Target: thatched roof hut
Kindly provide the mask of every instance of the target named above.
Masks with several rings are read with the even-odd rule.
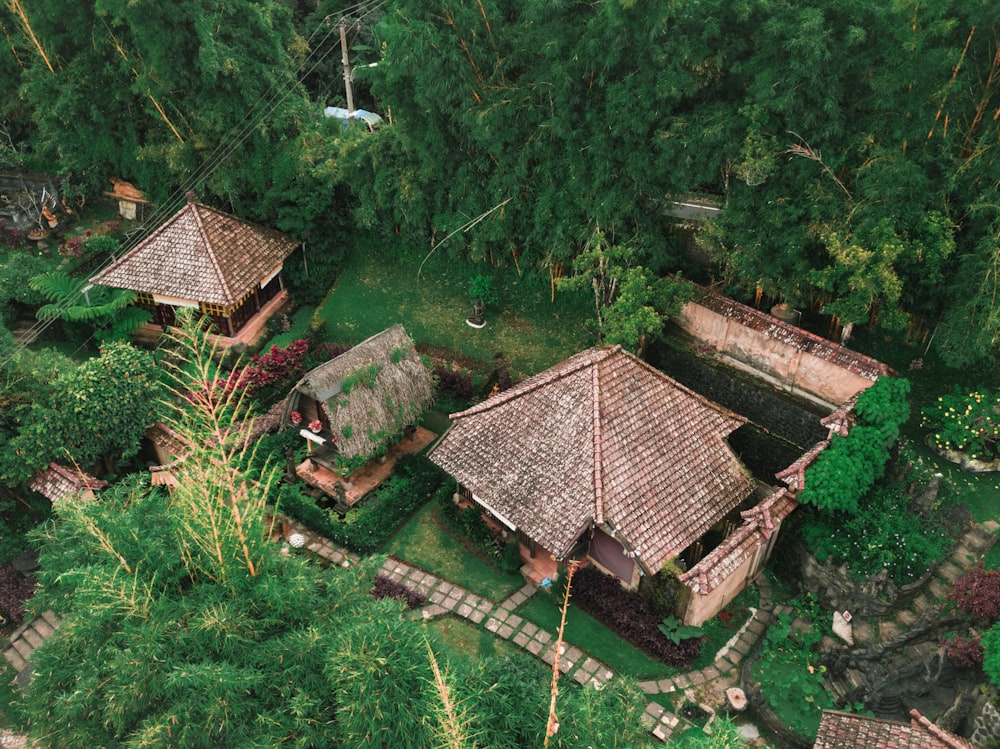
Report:
[[[403,327],[398,324],[354,346],[346,352],[310,371],[300,380],[287,400],[284,422],[290,424],[292,411],[302,414],[303,427],[317,419],[323,427],[314,441],[332,443],[344,458],[376,455],[401,435],[406,428],[416,423],[434,398],[431,376]]]

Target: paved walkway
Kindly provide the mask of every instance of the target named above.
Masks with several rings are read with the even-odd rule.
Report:
[[[479,625],[551,665],[555,662],[557,634],[540,628],[513,612],[538,591],[532,584],[526,584],[501,602],[494,602],[479,596],[455,584],[396,559],[389,558],[379,572],[425,597],[427,604],[414,612],[414,616],[425,619],[453,615]],[[708,694],[715,708],[723,706],[725,688],[739,685],[739,665],[765,631],[773,613],[771,592],[763,577],[759,581],[760,603],[753,616],[734,638],[719,652],[714,663],[703,669],[666,679],[640,682],[639,688],[652,698],[688,691],[693,699],[693,690]],[[577,647],[564,643],[559,662],[560,672],[581,684],[603,685],[614,677],[614,671]],[[301,533],[306,539],[305,548],[330,564],[345,567],[357,563],[360,557],[337,546],[327,539],[317,536],[301,525],[289,520],[284,526],[288,533]],[[666,741],[679,727],[680,719],[654,699],[646,706],[645,719],[647,726],[657,738]],[[691,701],[704,702],[705,697]]]

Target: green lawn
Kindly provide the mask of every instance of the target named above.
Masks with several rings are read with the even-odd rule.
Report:
[[[503,353],[515,379],[538,372],[593,344],[587,323],[593,316],[590,297],[583,293],[557,292],[553,303],[547,277],[519,276],[514,269],[493,271],[489,266],[447,260],[440,251],[431,257],[417,274],[426,251],[383,243],[376,247],[358,248],[344,269],[338,283],[317,312],[326,322],[328,339],[358,342],[396,323],[402,323],[421,349],[440,350],[446,359],[449,351],[465,366],[485,371],[492,369],[494,354]],[[467,291],[471,276],[492,273],[500,301],[486,309],[487,326],[477,330],[464,323],[472,307]]]
[[[382,551],[457,584],[478,595],[495,602],[503,600],[523,585],[523,578],[518,574],[504,574],[466,549],[459,538],[452,535],[438,520],[436,514],[436,503],[432,502],[417,514],[393,536]]]
[[[435,649],[451,656],[465,657],[471,660],[476,660],[496,656],[525,657],[524,651],[484,629],[454,617],[445,617],[432,620],[427,624],[428,628],[437,635]],[[543,668],[548,669],[541,661],[536,661]]]
[[[588,614],[573,606],[571,601],[567,614],[567,620],[564,639],[607,665],[616,672],[642,680],[666,678],[681,673],[677,669],[673,669],[621,639]],[[539,592],[516,610],[517,614],[555,635],[558,631],[560,620],[560,611],[547,593]]]
[[[287,331],[279,333],[262,345],[260,351],[265,352],[275,345],[282,349],[295,340],[305,338],[315,307],[305,305],[298,308],[290,317],[291,328]]]

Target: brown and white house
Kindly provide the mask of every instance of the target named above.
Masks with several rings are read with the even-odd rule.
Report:
[[[451,417],[452,425],[428,457],[458,481],[461,491],[521,541],[531,555],[550,555],[559,561],[583,555],[633,589],[642,575],[657,575],[667,562],[678,559],[693,567],[715,545],[746,525],[749,554],[726,557],[740,560],[728,573],[736,582],[723,586],[715,584],[698,600],[684,600],[684,620],[697,625],[721,609],[763,567],[780,523],[795,505],[783,492],[760,487],[727,444],[727,436],[747,421],[743,417],[706,399],[619,347],[586,350],[504,392]]]
[[[165,328],[174,324],[178,308],[192,308],[211,318],[222,338],[234,338],[247,328],[261,329],[264,320],[280,306],[282,287],[280,275],[284,261],[298,245],[275,230],[259,227],[197,202],[189,195],[185,206],[114,263],[90,279],[91,283],[138,292],[139,305],[152,313],[154,324]]]

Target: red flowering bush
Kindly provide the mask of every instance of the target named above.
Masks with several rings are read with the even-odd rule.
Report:
[[[307,341],[300,339],[292,342],[286,347],[282,349],[275,345],[265,354],[254,356],[250,365],[244,368],[241,373],[240,382],[246,389],[248,394],[252,395],[266,387],[277,384],[301,372],[303,361],[308,350],[308,345]]]
[[[986,624],[991,624],[1000,620],[1000,570],[985,570],[981,561],[976,567],[972,569],[956,582],[949,597],[957,607],[977,621]]]

